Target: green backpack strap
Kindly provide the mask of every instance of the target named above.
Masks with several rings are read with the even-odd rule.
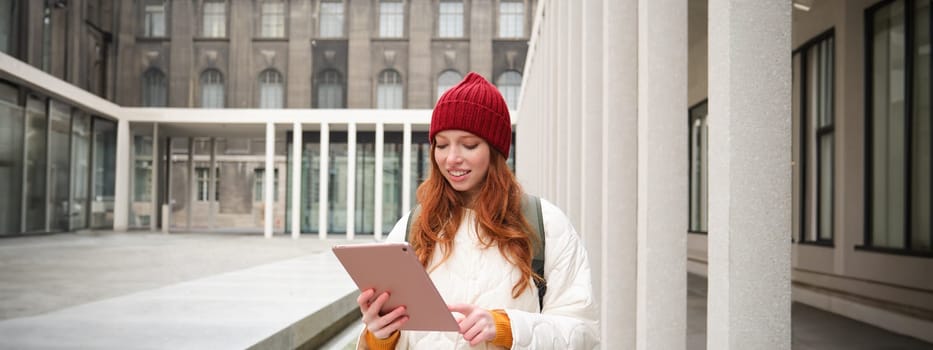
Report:
[[[523,215],[526,220],[531,226],[533,233],[539,238],[532,240],[534,256],[532,260],[532,269],[538,276],[542,277],[542,281],[534,280],[538,290],[539,310],[543,308],[543,298],[546,292],[546,282],[544,273],[545,243],[544,227],[540,199],[535,196],[528,194],[524,194],[522,201],[522,209]],[[411,234],[412,222],[417,220],[421,210],[421,206],[417,205],[411,212],[408,219],[405,232],[405,241],[408,242]]]
[[[536,197],[526,193],[523,197],[523,201],[522,205],[523,215],[531,226],[538,239],[533,240],[533,248],[534,256],[532,260],[532,268],[535,273],[543,279],[541,280],[534,280],[538,290],[539,310],[543,310],[543,299],[547,289],[544,271],[545,253],[545,233],[540,200]]]

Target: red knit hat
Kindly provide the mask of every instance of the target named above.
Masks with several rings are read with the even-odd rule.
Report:
[[[512,134],[511,122],[508,107],[498,89],[477,73],[470,72],[460,83],[446,91],[438,101],[433,111],[429,135],[429,139],[433,144],[435,135],[442,130],[455,129],[467,131],[481,137],[504,156],[508,158]]]

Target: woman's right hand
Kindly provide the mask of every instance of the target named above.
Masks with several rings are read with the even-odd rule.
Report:
[[[361,293],[357,299],[362,315],[362,320],[365,325],[367,330],[377,338],[382,339],[386,339],[401,328],[409,318],[405,306],[399,306],[384,315],[380,315],[380,311],[390,296],[388,292],[384,292],[374,299],[375,289],[367,289]]]

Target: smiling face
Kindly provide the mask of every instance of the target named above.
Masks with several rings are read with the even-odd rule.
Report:
[[[456,190],[466,196],[466,202],[470,203],[481,187],[486,178],[490,163],[490,147],[484,139],[469,132],[460,130],[445,130],[438,132],[435,136],[435,145],[434,156],[436,164],[447,181]]]

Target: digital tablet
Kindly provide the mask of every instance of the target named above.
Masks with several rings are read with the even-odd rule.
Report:
[[[376,297],[387,291],[391,294],[381,311],[382,314],[389,312],[395,308],[404,305],[410,318],[400,329],[405,330],[432,331],[459,331],[458,324],[424,268],[408,243],[368,243],[364,244],[336,245],[332,249],[334,253],[361,291],[372,288],[376,291]]]

